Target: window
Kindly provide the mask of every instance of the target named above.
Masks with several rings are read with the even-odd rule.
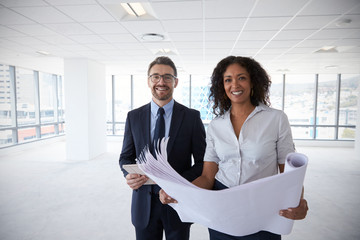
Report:
[[[278,109],[283,109],[289,119],[294,139],[337,140],[355,140],[355,128],[357,117],[357,105],[360,81],[360,75],[355,75],[345,74],[341,75],[335,74],[300,74],[302,75],[288,74],[285,75],[277,74],[271,76],[270,99],[271,107]],[[147,79],[145,75],[133,75],[133,87],[131,90],[131,76],[115,76],[116,81],[114,93],[116,96],[113,104],[118,105],[115,109],[115,122],[110,121],[108,116],[108,126],[116,125],[115,135],[122,135],[127,112],[132,109],[129,102],[131,98],[131,92],[133,92],[134,105],[132,108],[137,108],[149,102],[151,98],[151,92],[147,84]],[[192,75],[182,74],[178,76],[180,82],[174,92],[174,99],[179,102],[185,105],[200,111],[203,122],[206,126],[213,118],[212,109],[208,102],[210,77],[201,75]],[[111,97],[108,101],[108,109],[111,109]],[[107,115],[111,116],[112,112]],[[107,86],[111,88],[111,84]]]
[[[64,117],[65,111],[63,91],[63,84],[62,77],[52,74],[39,72],[18,67],[4,65],[0,64],[0,75],[2,75],[0,83],[0,89],[6,89],[6,91],[0,91],[0,148],[31,141],[41,138],[55,136],[65,132],[65,124]],[[8,74],[1,74],[1,72],[8,72]]]
[[[40,100],[40,113],[41,123],[47,123],[57,121],[55,117],[55,107],[57,104],[57,98],[56,93],[57,95],[56,86],[56,76],[53,75],[48,73],[44,73],[40,72],[39,74],[39,78]]]
[[[13,125],[12,118],[12,112],[11,99],[11,95],[9,91],[1,91],[0,94],[0,127],[8,127]],[[0,87],[1,89],[10,88],[10,77],[3,74],[2,78],[1,76],[2,83],[0,83]],[[0,73],[3,73],[10,70],[10,66],[0,64]],[[5,138],[4,141],[8,141]],[[6,100],[9,99],[10,101]]]
[[[35,90],[34,71],[26,69],[20,68],[16,68],[17,90],[16,96],[17,98],[17,111],[18,125],[21,126],[36,124],[35,106],[35,102],[36,94]]]

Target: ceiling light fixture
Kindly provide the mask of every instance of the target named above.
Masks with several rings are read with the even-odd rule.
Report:
[[[51,54],[50,53],[45,51],[37,51],[35,52],[41,55],[47,56]]]
[[[142,40],[147,41],[161,41],[165,39],[164,35],[153,33],[146,33],[148,34],[143,34],[141,38]]]
[[[331,65],[323,67],[328,70],[335,70],[339,68],[339,66],[337,65]]]
[[[314,52],[317,53],[337,53],[338,51],[336,47],[337,46],[325,46],[320,49]]]
[[[342,19],[338,21],[334,24],[338,27],[343,27],[350,24],[352,21],[351,19]]]
[[[147,13],[146,12],[141,4],[142,3],[121,3],[121,6],[126,10],[128,14],[138,17],[143,15]]]

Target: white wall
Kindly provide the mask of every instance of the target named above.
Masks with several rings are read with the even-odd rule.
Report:
[[[88,160],[106,152],[106,96],[105,67],[99,63],[85,59],[65,59],[64,64],[65,103],[66,105],[66,143],[67,159],[72,160]]]

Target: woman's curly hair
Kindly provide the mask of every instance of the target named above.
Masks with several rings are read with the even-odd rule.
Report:
[[[253,93],[250,97],[251,102],[254,106],[258,106],[260,102],[270,107],[269,93],[269,89],[271,84],[270,78],[266,72],[258,62],[251,58],[238,56],[228,56],[220,61],[215,68],[212,74],[211,79],[211,83],[209,99],[209,103],[213,103],[212,110],[213,108],[213,112],[216,116],[223,115],[231,106],[231,101],[227,96],[224,88],[223,75],[229,65],[234,64],[238,64],[246,69],[250,76],[250,78],[253,88]]]

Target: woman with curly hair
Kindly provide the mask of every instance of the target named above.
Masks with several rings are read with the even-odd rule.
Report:
[[[229,56],[219,62],[212,73],[209,101],[213,104],[213,112],[216,116],[208,126],[206,139],[207,144],[202,175],[192,182],[202,188],[218,190],[235,186],[283,172],[286,155],[295,151],[290,127],[287,117],[284,112],[271,108],[269,98],[270,77],[258,62],[250,58]],[[209,228],[210,240],[241,239],[275,240],[282,239],[279,235],[263,231],[247,236],[238,237],[228,235]],[[290,219],[304,219],[308,210],[306,199],[301,199],[298,207],[281,210],[279,214]]]

